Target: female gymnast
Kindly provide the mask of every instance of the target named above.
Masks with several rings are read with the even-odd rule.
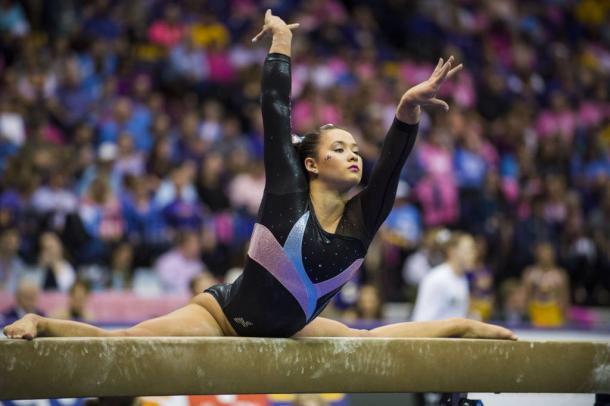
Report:
[[[189,304],[167,315],[146,321],[124,330],[106,330],[80,322],[51,319],[29,314],[3,329],[8,338],[31,339],[38,336],[250,336],[273,337],[355,336],[394,337],[467,337],[517,339],[511,331],[501,327],[465,319],[391,324],[370,330],[353,329],[339,322],[318,316],[332,298],[360,267],[372,238],[392,208],[401,169],[415,141],[421,106],[438,106],[448,111],[448,104],[435,97],[441,83],[461,70],[462,64],[452,68],[453,57],[444,62],[441,58],[429,79],[407,91],[398,104],[395,119],[387,134],[379,160],[372,173],[367,187],[349,200],[348,193],[362,178],[362,162],[357,145],[349,132],[333,125],[325,125],[304,137],[296,150],[292,143],[290,94],[291,84],[291,48],[292,32],[299,24],[288,24],[267,10],[262,31],[252,41],[268,33],[272,34],[272,42],[262,73],[262,110],[264,126],[264,152],[266,186],[243,273],[233,284],[219,284],[194,297]]]

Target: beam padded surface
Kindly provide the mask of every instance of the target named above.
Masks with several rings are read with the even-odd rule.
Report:
[[[450,339],[316,338],[303,339],[146,337],[142,338],[40,338],[32,341],[14,340],[0,340],[0,399],[27,399],[60,397],[264,393],[361,392],[489,392],[596,393],[610,392],[610,344],[585,342],[551,342]]]

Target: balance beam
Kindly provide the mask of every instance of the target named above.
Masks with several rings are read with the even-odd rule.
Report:
[[[0,399],[27,399],[63,397],[262,393],[385,392],[476,392],[610,393],[610,344],[586,342],[552,342],[451,339],[318,338],[298,339],[234,338],[147,338],[39,338],[32,341],[16,340],[0,340]]]

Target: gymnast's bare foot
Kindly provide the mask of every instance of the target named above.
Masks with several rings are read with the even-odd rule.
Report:
[[[15,339],[22,339],[31,340],[37,336],[38,329],[38,325],[40,318],[40,316],[33,314],[26,314],[25,316],[11,324],[3,328],[3,332],[8,338]]]
[[[517,340],[517,336],[510,330],[503,327],[485,323],[474,320],[466,319],[465,321],[466,325],[466,329],[461,338],[476,338]]]

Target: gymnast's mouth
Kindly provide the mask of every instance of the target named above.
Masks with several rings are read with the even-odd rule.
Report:
[[[348,171],[349,170],[353,172],[358,172],[360,171],[360,167],[359,169],[358,165],[352,165],[348,167]]]

